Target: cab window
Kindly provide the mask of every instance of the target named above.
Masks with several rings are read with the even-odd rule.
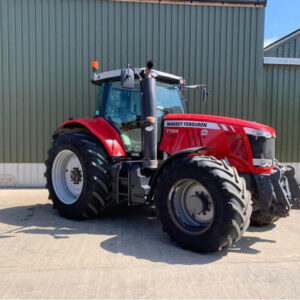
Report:
[[[96,98],[96,107],[95,116],[100,116],[101,114],[102,104],[102,100],[104,92],[104,84],[101,84],[98,89],[98,90]]]
[[[107,90],[107,99],[105,113],[105,118],[119,131],[122,141],[127,152],[141,152],[141,129],[137,125],[137,116],[141,116],[140,89],[139,82],[140,81],[136,80],[134,89],[130,89],[130,90],[122,88],[120,82],[109,82]]]

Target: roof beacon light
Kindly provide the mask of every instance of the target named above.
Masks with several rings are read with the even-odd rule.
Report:
[[[98,61],[94,61],[93,60],[92,65],[93,72],[97,72],[95,71],[99,69],[99,65]]]

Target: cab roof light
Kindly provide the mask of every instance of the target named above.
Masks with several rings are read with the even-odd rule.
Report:
[[[98,61],[94,61],[93,60],[92,65],[93,72],[97,72],[95,71],[99,69],[99,65]]]

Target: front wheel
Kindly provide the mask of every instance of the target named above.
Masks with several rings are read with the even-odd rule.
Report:
[[[226,162],[218,160],[212,157],[200,156],[192,156],[179,159],[165,168],[159,179],[156,191],[156,205],[159,217],[162,223],[163,230],[167,232],[173,240],[183,247],[200,252],[211,252],[221,250],[231,245],[239,240],[249,225],[252,209],[250,193],[246,189],[246,185],[244,179],[239,176],[235,168],[228,166]]]

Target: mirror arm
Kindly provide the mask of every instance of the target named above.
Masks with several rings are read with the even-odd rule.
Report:
[[[129,63],[127,67],[128,69],[132,69],[135,75],[138,76],[138,77],[141,82],[142,78],[142,77]]]
[[[193,89],[200,89],[201,87],[205,87],[208,85],[204,84],[201,84],[197,85],[183,85],[180,87],[184,90]]]

